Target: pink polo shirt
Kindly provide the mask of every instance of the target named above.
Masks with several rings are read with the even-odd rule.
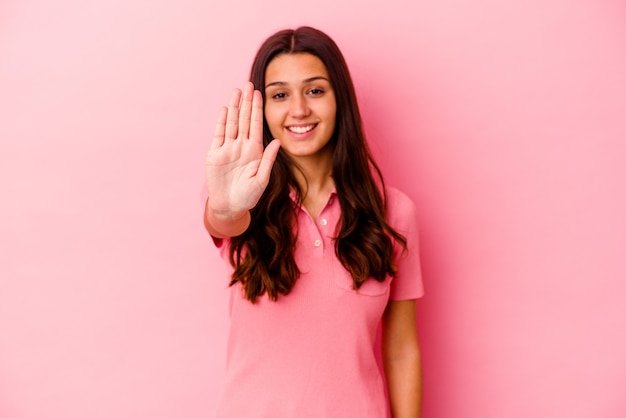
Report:
[[[382,283],[370,278],[357,291],[353,290],[351,278],[335,255],[332,237],[340,215],[340,206],[334,191],[315,223],[303,207],[296,216],[299,225],[295,256],[301,275],[290,294],[272,302],[264,294],[254,305],[245,299],[239,283],[230,289],[230,329],[227,350],[227,369],[225,385],[218,403],[216,418],[388,418],[388,408],[383,379],[375,357],[375,339],[383,312],[389,300],[405,300],[419,298],[423,293],[418,250],[418,235],[415,206],[406,195],[393,188],[388,188],[388,222],[407,239],[408,251],[403,255],[398,245],[394,250],[398,273],[396,278],[389,277]],[[228,240],[217,243],[224,259],[228,264]]]

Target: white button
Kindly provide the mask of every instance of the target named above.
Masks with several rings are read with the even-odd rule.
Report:
[[[321,245],[321,241],[319,240],[315,240],[314,242],[314,246],[316,247],[320,247]]]
[[[322,226],[326,226],[328,223],[327,219],[324,218],[323,220],[322,218],[320,222]]]

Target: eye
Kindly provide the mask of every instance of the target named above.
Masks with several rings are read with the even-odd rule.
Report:
[[[270,97],[273,99],[278,100],[284,99],[286,96],[286,94],[282,92],[279,92],[274,94]]]
[[[323,94],[324,92],[322,89],[314,88],[310,90],[309,89],[309,93],[315,96],[318,96]]]

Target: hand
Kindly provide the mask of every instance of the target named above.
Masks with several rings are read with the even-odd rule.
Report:
[[[272,167],[281,144],[275,139],[263,150],[263,106],[261,92],[254,90],[253,83],[247,83],[242,91],[235,89],[232,93],[228,107],[224,107],[220,110],[211,147],[206,157],[206,181],[209,197],[209,209],[224,218],[237,217],[253,208],[257,203],[268,184]]]

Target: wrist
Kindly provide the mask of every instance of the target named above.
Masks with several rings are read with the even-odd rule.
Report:
[[[206,226],[213,235],[225,237],[236,236],[242,234],[248,227],[250,223],[250,213],[248,209],[236,210],[230,209],[224,210],[213,208],[207,200],[205,218]]]
[[[249,209],[239,209],[218,207],[212,206],[209,198],[206,206],[207,215],[216,220],[226,222],[239,220],[249,215]]]

